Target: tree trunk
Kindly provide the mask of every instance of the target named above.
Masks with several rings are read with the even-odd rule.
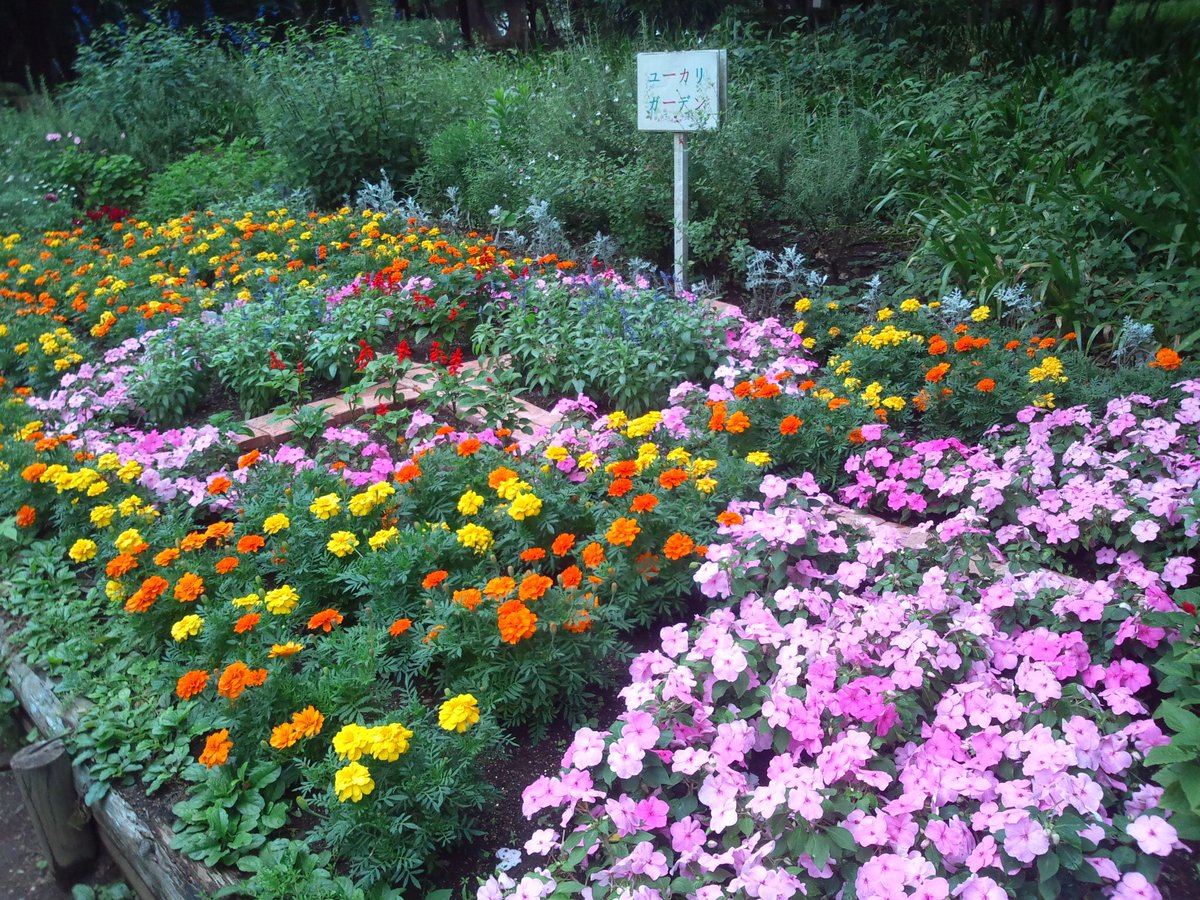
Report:
[[[97,854],[97,841],[94,823],[76,793],[71,762],[61,738],[31,744],[17,752],[11,759],[11,769],[23,800],[33,822],[43,854],[47,858],[56,881],[61,885],[68,885],[92,868]]]
[[[469,0],[458,0],[457,6],[460,29],[465,46],[469,48],[474,46],[473,34],[472,33],[469,9]]]

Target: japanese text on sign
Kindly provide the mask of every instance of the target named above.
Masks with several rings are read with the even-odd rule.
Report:
[[[681,132],[716,129],[724,99],[725,65],[724,50],[663,53],[640,53],[637,58],[638,130]]]

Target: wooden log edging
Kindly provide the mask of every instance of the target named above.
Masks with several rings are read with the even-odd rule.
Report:
[[[126,797],[131,791],[112,787],[103,798],[89,806],[102,842],[130,885],[142,900],[198,900],[238,881],[235,877],[204,866],[171,849],[172,832],[169,827],[143,819]],[[5,622],[0,619],[0,661],[5,667],[14,692],[26,713],[45,737],[61,737],[77,727],[79,713],[89,705],[80,702],[67,708],[55,693],[53,684],[47,677],[28,666],[19,656]],[[95,781],[83,766],[72,765],[74,783],[80,797],[85,796]]]

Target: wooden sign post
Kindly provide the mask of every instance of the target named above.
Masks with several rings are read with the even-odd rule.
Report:
[[[637,79],[638,129],[645,131],[674,132],[674,281],[676,293],[687,289],[688,244],[687,239],[688,209],[688,133],[718,128],[725,105],[727,77],[726,73],[727,55],[725,49],[663,53],[639,53],[637,59]]]

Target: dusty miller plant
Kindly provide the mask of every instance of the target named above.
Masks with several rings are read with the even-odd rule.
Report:
[[[1126,315],[1112,355],[1113,362],[1118,365],[1127,366],[1135,365],[1149,358],[1155,347],[1153,324],[1136,322],[1131,316]]]

